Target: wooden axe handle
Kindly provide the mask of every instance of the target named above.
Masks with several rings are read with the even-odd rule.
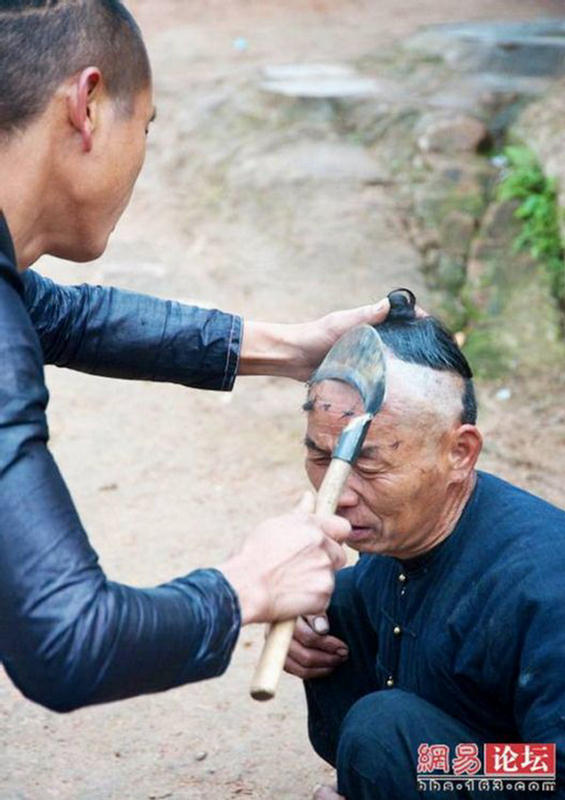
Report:
[[[266,638],[264,646],[252,680],[250,694],[255,700],[264,701],[274,698],[293,635],[296,619],[274,623],[271,627]],[[339,499],[351,470],[351,465],[347,462],[340,459],[333,459],[330,464],[320,488],[317,496],[315,514],[322,516],[334,514]]]

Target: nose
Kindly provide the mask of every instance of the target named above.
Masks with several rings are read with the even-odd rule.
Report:
[[[359,497],[352,484],[351,478],[349,478],[343,490],[338,502],[337,510],[354,507],[358,504]]]

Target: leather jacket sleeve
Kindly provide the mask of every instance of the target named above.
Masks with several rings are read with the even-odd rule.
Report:
[[[24,302],[41,342],[45,363],[110,377],[171,382],[202,389],[232,390],[237,371],[243,324],[240,317],[214,310],[209,310],[108,287],[86,285],[76,286],[62,286],[28,269],[22,277],[24,288]]]
[[[220,674],[226,669],[239,632],[240,612],[236,594],[220,572],[213,570],[199,570],[153,589],[137,589],[109,581],[98,563],[66,487],[47,446],[48,433],[45,413],[48,397],[43,378],[43,355],[39,340],[17,291],[7,282],[0,279],[0,659],[13,681],[27,697],[55,711],[68,711],[79,707],[165,689]],[[50,305],[41,282],[33,295],[36,328],[40,328],[43,347],[52,360],[74,366],[134,377],[181,378],[220,388],[225,382],[225,346],[220,359],[218,341],[230,335],[211,318],[203,358],[197,356],[195,321],[192,329],[195,366],[181,367],[186,343],[192,340],[181,332],[179,320],[191,318],[192,312],[121,294],[88,289],[68,290],[53,289]],[[142,333],[135,334],[134,328],[150,330],[152,361],[145,369],[135,369],[135,354],[141,352]],[[113,331],[118,338],[120,356],[110,357],[109,337]],[[39,319],[41,306],[50,309],[44,322]],[[131,319],[137,308],[137,325]]]

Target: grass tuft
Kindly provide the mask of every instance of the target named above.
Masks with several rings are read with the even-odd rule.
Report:
[[[561,332],[565,334],[565,255],[560,233],[557,189],[555,181],[546,176],[535,156],[526,146],[509,146],[503,151],[508,163],[498,187],[498,199],[502,201],[511,200],[521,201],[514,215],[522,222],[522,229],[514,244],[516,251],[528,251],[534,260],[542,264],[547,274],[551,293],[557,303],[562,315]]]

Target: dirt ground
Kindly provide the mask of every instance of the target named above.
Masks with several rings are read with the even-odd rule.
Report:
[[[277,154],[290,144],[254,117],[248,89],[263,66],[294,61],[342,61],[373,52],[425,24],[460,19],[461,6],[451,0],[289,1],[283,3],[231,0],[133,2],[154,59],[158,120],[150,135],[147,164],[132,203],[103,260],[81,268],[48,260],[39,268],[63,282],[99,281],[232,310],[252,319],[299,320],[380,297],[396,285],[410,285],[427,302],[416,255],[405,240],[387,189],[321,174],[307,180],[288,180]],[[303,387],[273,379],[241,379],[231,395],[200,393],[179,388],[103,380],[49,369],[51,443],[106,572],[115,580],[148,587],[197,567],[219,564],[248,529],[266,516],[289,508],[304,488],[301,451]],[[331,772],[309,749],[301,684],[285,675],[276,701],[261,706],[248,699],[248,685],[261,643],[260,629],[244,629],[228,673],[220,679],[159,695],[58,716],[24,701],[4,676],[0,680],[0,800],[212,800],[242,796],[258,800],[310,798],[312,785],[331,777]],[[479,387],[486,444],[482,466],[565,507],[565,418],[562,369],[557,364],[554,374],[512,378]],[[538,0],[474,0],[464,11],[474,18],[523,18],[564,13],[563,3]],[[500,388],[511,390],[509,399],[501,400]],[[261,128],[255,139],[252,124]]]

